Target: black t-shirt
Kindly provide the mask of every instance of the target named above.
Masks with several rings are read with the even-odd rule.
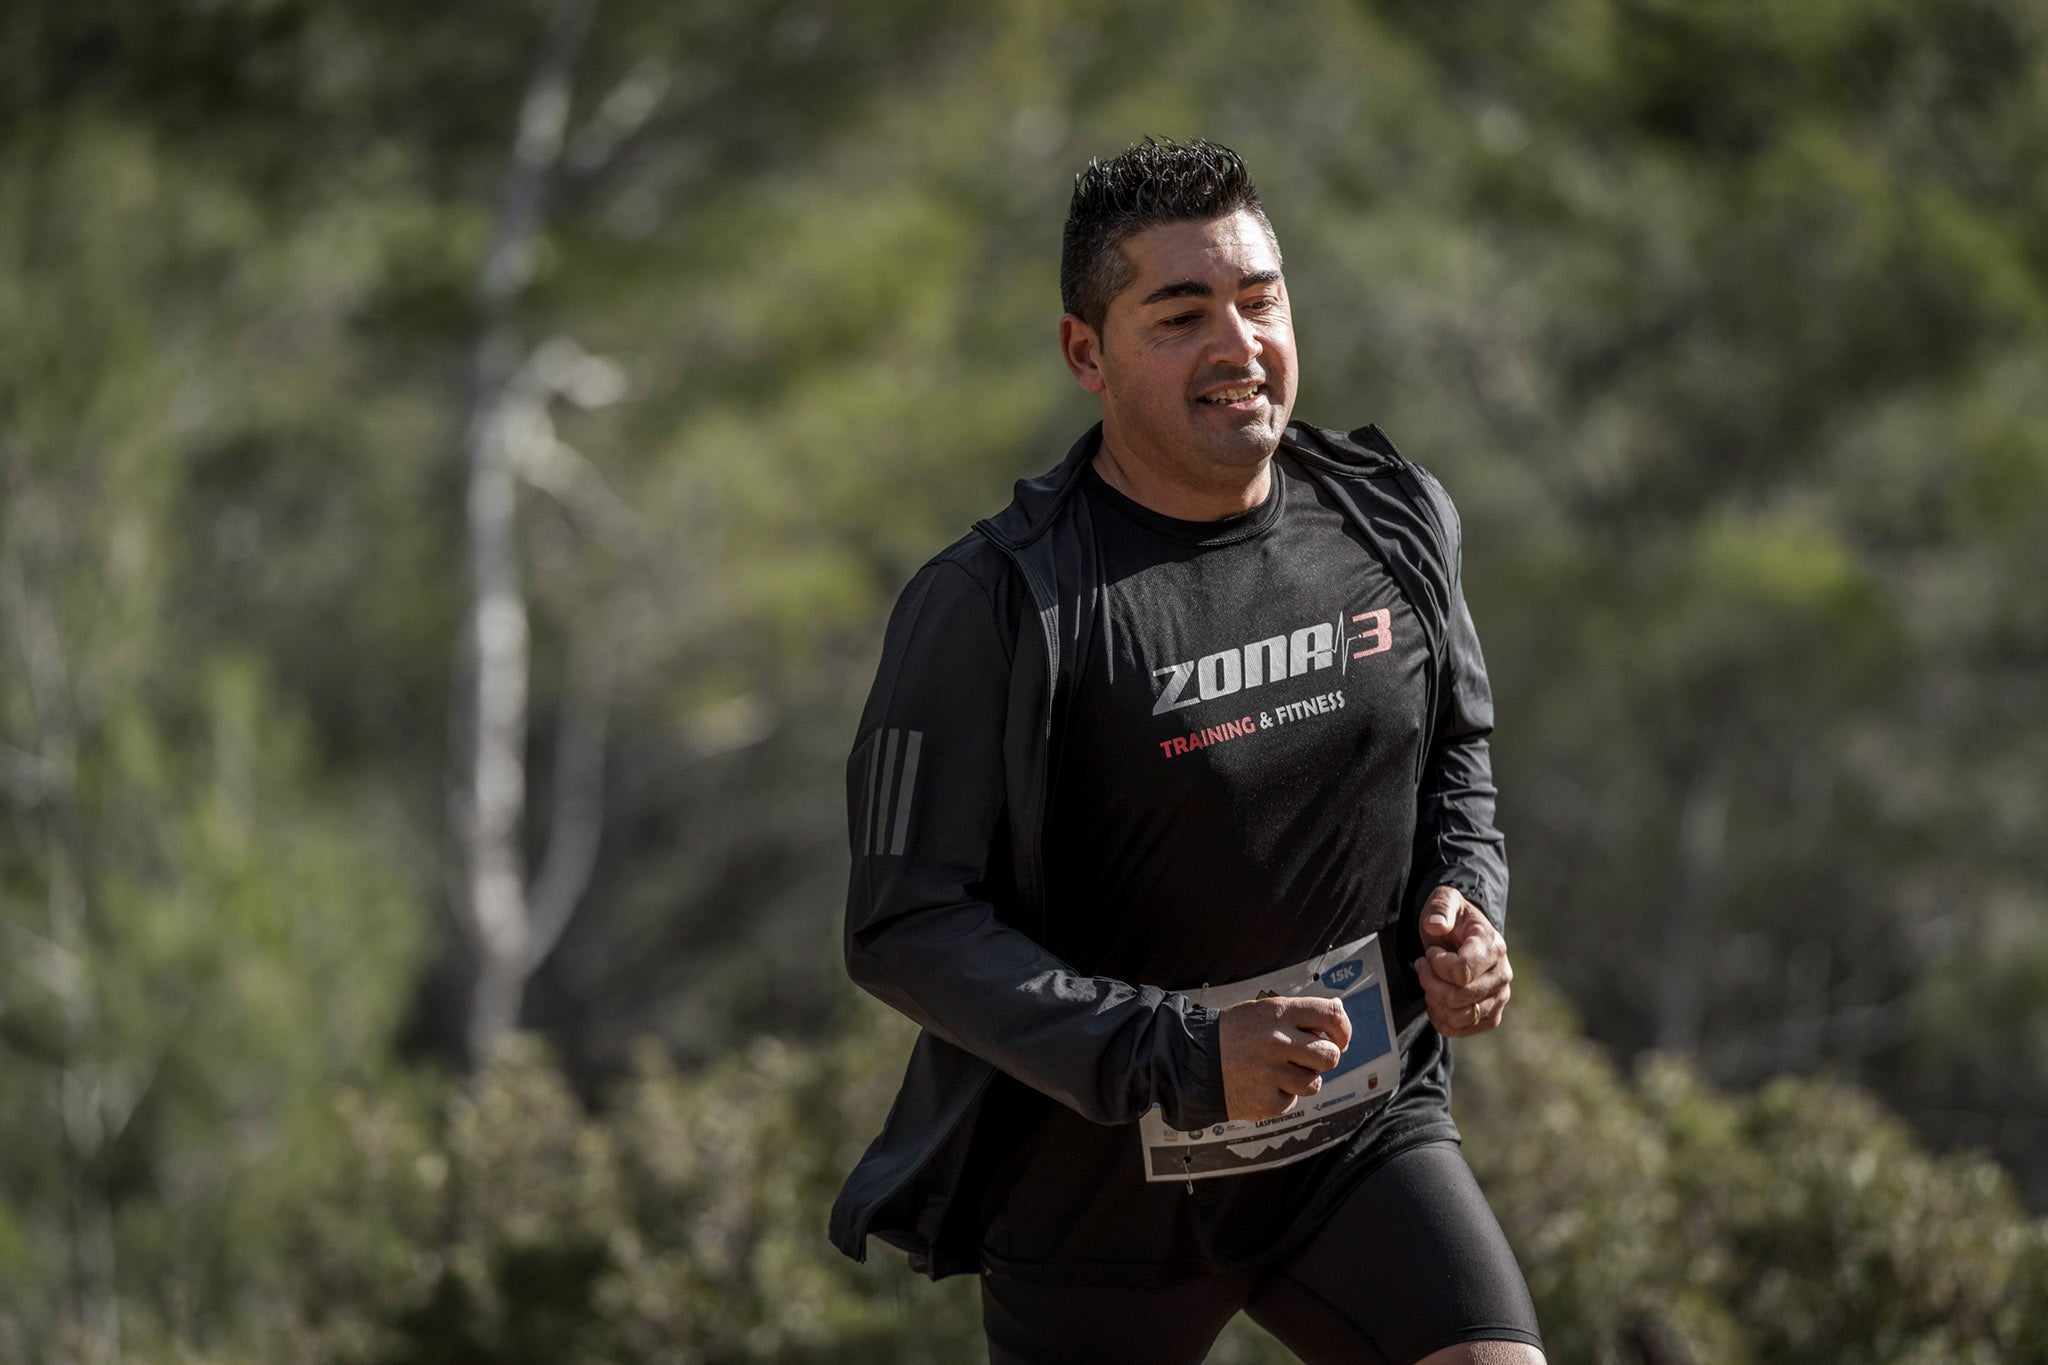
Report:
[[[997,1076],[978,1123],[987,1183],[980,1205],[985,1259],[1018,1276],[1082,1282],[1154,1282],[1261,1262],[1311,1230],[1352,1183],[1402,1146],[1456,1135],[1448,1114],[1449,1053],[1423,1014],[1413,973],[1395,945],[1413,841],[1429,656],[1420,626],[1393,579],[1345,517],[1283,452],[1263,505],[1216,522],[1185,522],[1159,515],[1114,491],[1091,468],[1083,473],[1107,590],[1064,720],[1046,842],[1047,946],[1080,971],[1182,991],[1261,975],[1378,931],[1403,1055],[1401,1087],[1343,1144],[1285,1167],[1191,1183],[1147,1183],[1136,1125],[1101,1126],[1005,1076]]]

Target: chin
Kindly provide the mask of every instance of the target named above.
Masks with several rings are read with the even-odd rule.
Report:
[[[1284,425],[1270,428],[1262,424],[1221,437],[1213,433],[1202,444],[1210,458],[1218,463],[1249,468],[1257,466],[1271,457],[1279,444]]]

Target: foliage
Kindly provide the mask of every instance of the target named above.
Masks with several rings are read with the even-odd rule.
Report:
[[[771,1037],[689,1075],[650,1047],[597,1114],[585,1113],[539,1041],[522,1037],[468,1084],[436,1096],[347,1089],[333,1099],[341,1142],[284,1217],[282,1253],[257,1284],[262,1309],[215,1359],[311,1359],[384,1363],[488,1361],[960,1361],[980,1358],[979,1316],[971,1276],[928,1285],[879,1243],[865,1266],[843,1259],[822,1234],[832,1193],[890,1101],[907,1028],[865,1004],[839,1041],[798,1045]],[[2008,1178],[1982,1157],[1928,1158],[1868,1096],[1847,1086],[1783,1084],[1740,1099],[1714,1093],[1682,1062],[1662,1060],[1628,1081],[1582,1036],[1555,995],[1535,983],[1517,995],[1512,1026],[1460,1049],[1460,1119],[1467,1151],[1527,1271],[1553,1360],[1590,1362],[2019,1361],[2048,1359],[2048,1225],[2023,1216]],[[1219,1363],[1291,1360],[1265,1333],[1240,1319],[1211,1355]]]
[[[2009,1176],[1980,1154],[1930,1158],[1870,1094],[1837,1081],[1779,1082],[1745,1096],[1720,1095],[1677,1058],[1651,1057],[1627,1080],[1581,1034],[1553,990],[1519,981],[1511,1021],[1497,1033],[1459,1048],[1457,1107],[1466,1153],[1524,1266],[1553,1359],[1600,1362],[2001,1361],[2048,1359],[2048,1224],[2023,1215]]]
[[[979,1312],[969,1281],[915,1290],[888,1256],[862,1267],[842,1258],[823,1237],[825,1208],[892,1092],[901,1028],[863,1029],[836,1045],[797,1047],[771,1037],[686,1078],[654,1047],[646,1047],[598,1117],[587,1116],[539,1041],[522,1037],[469,1085],[424,1108],[378,1092],[343,1092],[336,1105],[346,1145],[291,1217],[290,1253],[265,1285],[276,1309],[261,1348],[277,1357],[373,1362],[514,1361],[948,1361],[970,1357],[980,1345]]]
[[[1091,420],[1052,356],[1056,224],[1079,161],[1149,132],[1212,135],[1249,155],[1286,248],[1312,421],[1381,423],[1459,497],[1469,589],[1494,673],[1518,963],[1541,959],[1599,1046],[1689,1053],[1623,1078],[1539,997],[1460,1074],[1467,1129],[1564,1359],[2040,1358],[2040,1239],[1981,1159],[1920,1156],[1868,1092],[1939,1149],[1991,1149],[2048,1208],[2048,691],[2048,299],[2048,17],[2037,0],[1675,4],[1660,0],[1159,4],[604,0],[521,328],[623,380],[623,402],[560,417],[561,463],[532,472],[523,530],[535,603],[535,806],[544,808],[569,640],[600,615],[619,636],[606,833],[589,905],[540,974],[527,1013],[564,1062],[518,1053],[464,1091],[396,1070],[393,1052],[432,1053],[459,1012],[464,962],[437,944],[448,672],[460,576],[455,436],[475,326],[471,290],[545,3],[288,0],[22,0],[0,7],[0,1058],[0,1355],[183,1359],[656,1358],[958,1358],[973,1342],[971,1297],[839,1263],[816,1237],[823,1200],[875,1123],[901,1034],[835,1007],[834,912],[843,865],[837,770],[888,602],[911,571]],[[1240,1327],[1217,1358],[1270,1351]]]
[[[88,1355],[127,1329],[140,1335],[216,1312],[267,1254],[263,1176],[310,1134],[323,1087],[376,1072],[423,936],[408,888],[388,863],[396,816],[383,790],[322,771],[319,740],[253,648],[192,648],[193,603],[181,596],[195,552],[190,494],[235,382],[212,362],[244,317],[231,306],[193,313],[193,280],[242,229],[236,198],[203,179],[179,182],[145,134],[84,119],[54,135],[9,147],[0,174],[0,459],[0,634],[9,662],[1,672],[0,919],[8,970],[0,998],[0,1253],[8,1286],[0,1305],[0,1355],[33,1359],[64,1333],[82,1333]]]

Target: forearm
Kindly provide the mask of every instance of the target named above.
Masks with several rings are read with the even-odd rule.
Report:
[[[1418,793],[1416,838],[1412,866],[1410,905],[1412,911],[1438,886],[1452,886],[1480,908],[1497,928],[1504,928],[1508,883],[1504,837],[1495,825],[1496,790],[1491,780],[1486,741],[1483,737],[1466,737],[1438,745],[1426,768],[1424,785]]]
[[[1412,914],[1435,886],[1451,885],[1480,907],[1497,928],[1504,928],[1508,887],[1505,842],[1495,823],[1497,792],[1491,774],[1489,741],[1495,718],[1490,686],[1477,635],[1460,589],[1454,588],[1430,747],[1417,792],[1417,826],[1413,853],[1409,907]]]
[[[941,1038],[977,1055],[1097,1123],[1132,1123],[1157,1101],[1175,1127],[1193,1128],[1225,1117],[1216,1012],[1157,988],[1077,973],[1022,932],[1002,923],[985,902],[922,906],[914,914],[897,916],[870,933],[849,933],[846,965],[855,982]]]

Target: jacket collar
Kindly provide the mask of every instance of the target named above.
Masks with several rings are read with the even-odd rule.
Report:
[[[1015,482],[1012,501],[1002,512],[977,524],[979,529],[1006,548],[1017,550],[1037,539],[1055,522],[1058,511],[1081,485],[1080,474],[1100,446],[1102,427],[1098,421],[1077,439],[1058,465],[1040,476]]]
[[[1288,424],[1281,443],[1310,464],[1333,472],[1370,476],[1396,473],[1406,463],[1392,443],[1376,425],[1369,424],[1346,433],[1298,422]]]
[[[980,523],[981,528],[1001,545],[1015,551],[1037,540],[1054,522],[1060,509],[1081,485],[1079,475],[1100,447],[1102,427],[1099,421],[1077,439],[1057,466],[1034,478],[1020,480],[1014,485],[1013,500],[1002,512]],[[1344,433],[1294,421],[1284,430],[1281,445],[1313,468],[1330,473],[1372,476],[1394,472],[1403,463],[1396,449],[1375,424]]]

